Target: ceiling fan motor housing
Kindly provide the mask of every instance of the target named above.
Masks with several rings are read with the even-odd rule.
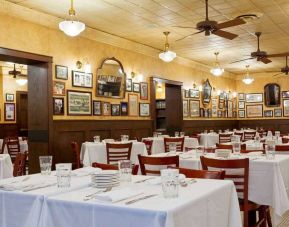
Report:
[[[217,29],[217,24],[219,24],[215,21],[213,21],[207,20],[209,21],[204,21],[197,23],[196,27],[197,27],[198,30],[203,31],[201,30],[206,31],[212,31]]]

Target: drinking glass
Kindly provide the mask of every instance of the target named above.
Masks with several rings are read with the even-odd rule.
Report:
[[[124,182],[129,182],[131,181],[132,169],[132,165],[130,160],[122,160],[118,161],[118,163],[120,176],[120,180]]]
[[[207,130],[204,130],[204,134],[207,134]]]
[[[129,140],[129,136],[127,135],[121,135],[121,141],[123,142],[127,142]]]
[[[265,146],[266,157],[268,160],[272,160],[275,159],[275,145],[271,144],[269,144]]]
[[[162,133],[158,132],[157,135],[157,137],[162,137]]]
[[[235,155],[240,155],[241,147],[241,143],[239,142],[232,142],[232,146],[233,152]]]
[[[177,145],[174,143],[170,143],[169,146],[169,152],[175,154],[177,149]]]
[[[185,132],[180,132],[180,137],[185,137]]]
[[[42,175],[50,175],[51,173],[52,160],[52,156],[39,156],[39,160],[41,172]]]
[[[162,171],[161,169],[161,174],[162,188],[163,194],[165,198],[174,198],[178,197],[178,190],[179,180],[178,182],[179,174],[179,170],[177,169],[163,169]]]
[[[153,132],[153,137],[158,137],[158,133],[157,132]]]
[[[100,141],[100,136],[97,135],[93,137],[95,143],[99,143]]]
[[[240,142],[240,136],[236,135],[232,135],[231,138],[231,142]]]
[[[71,173],[72,163],[58,163],[60,164],[56,164],[56,170],[57,180],[57,184],[59,188],[66,188],[70,187],[71,177]]]
[[[179,137],[179,132],[175,132],[175,137]]]

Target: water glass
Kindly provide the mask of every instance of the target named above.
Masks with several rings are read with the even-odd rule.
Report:
[[[235,142],[240,142],[240,136],[236,135],[232,135],[231,137],[231,141],[232,143]]]
[[[158,132],[153,132],[153,137],[158,137]]]
[[[169,146],[169,152],[173,154],[175,154],[177,150],[177,145],[174,143],[170,143]]]
[[[157,137],[162,137],[162,133],[158,132],[157,135]]]
[[[39,156],[39,160],[41,173],[43,175],[50,175],[51,173],[52,160],[52,156]]]
[[[120,180],[124,182],[131,182],[132,170],[132,165],[130,160],[122,160],[118,161],[118,163],[120,176]]]
[[[178,193],[179,179],[178,181],[179,175],[179,170],[177,169],[165,169],[161,170],[161,180],[162,184],[163,196],[166,198],[174,198],[178,197]]]
[[[185,137],[185,132],[180,132],[180,137]]]
[[[207,134],[207,130],[204,130],[204,134]]]
[[[271,144],[269,144],[265,146],[266,158],[266,159],[271,160],[275,159],[275,145]]]
[[[241,143],[239,142],[232,142],[232,146],[233,152],[235,155],[240,155],[241,147]]]
[[[97,135],[93,137],[95,143],[99,143],[100,141],[100,136]]]
[[[179,137],[179,132],[175,132],[175,137]]]
[[[127,135],[121,135],[121,141],[123,142],[127,142],[129,140],[129,136]]]
[[[60,164],[56,164],[56,170],[57,180],[57,184],[59,188],[66,188],[70,187],[71,177],[71,173],[72,163],[58,163]]]

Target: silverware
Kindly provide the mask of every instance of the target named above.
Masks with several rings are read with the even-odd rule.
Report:
[[[142,183],[148,180],[156,178],[154,177],[149,177],[149,178],[142,180],[136,181],[133,183]]]
[[[179,182],[182,187],[186,187],[190,184],[198,182],[194,179],[191,179],[187,181],[185,180]]]
[[[94,198],[95,198],[96,195],[101,193],[108,192],[112,190],[112,187],[108,187],[110,188],[107,188],[104,190],[97,192],[94,193],[89,196],[89,195],[84,198],[83,200],[86,201],[90,200]]]
[[[135,203],[139,201],[154,197],[158,195],[159,194],[152,194],[150,195],[145,196],[132,200],[128,201],[124,204],[129,205]]]

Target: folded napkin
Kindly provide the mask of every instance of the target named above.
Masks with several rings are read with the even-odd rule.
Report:
[[[127,199],[141,194],[144,192],[140,190],[136,190],[131,188],[122,188],[124,189],[120,189],[107,192],[101,194],[97,194],[94,198],[99,201],[106,202],[108,202],[112,203]]]
[[[93,173],[98,173],[102,171],[100,168],[96,168],[92,167],[89,166],[89,167],[80,168],[75,170],[73,170],[71,175],[74,176],[82,177],[83,176],[87,176]]]

